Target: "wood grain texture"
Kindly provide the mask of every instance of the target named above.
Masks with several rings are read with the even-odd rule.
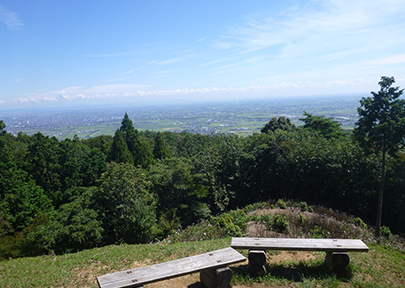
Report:
[[[245,249],[256,250],[260,249],[265,250],[281,250],[304,251],[314,251],[337,252],[343,251],[346,252],[368,252],[369,249],[365,243],[358,239],[325,239],[291,238],[249,238],[237,237],[232,239],[231,247],[237,249]]]
[[[198,255],[180,259],[139,268],[103,275],[97,278],[98,282],[100,288],[136,287],[146,284],[197,272],[208,269],[221,267],[236,263],[245,261],[247,259],[232,248],[226,248]]]

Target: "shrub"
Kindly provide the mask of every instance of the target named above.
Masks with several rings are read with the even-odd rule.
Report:
[[[248,204],[248,205],[244,207],[243,211],[246,213],[250,212],[254,210],[254,206],[252,204]]]
[[[300,207],[301,211],[307,211],[308,210],[308,206],[306,202],[300,202],[299,205],[299,209]]]
[[[248,221],[255,221],[253,222],[257,223],[261,221],[261,217],[258,216],[257,213],[256,213],[252,214],[252,215],[248,217]]]
[[[365,229],[367,229],[367,224],[363,222],[364,221],[360,218],[358,217],[354,219],[354,224],[359,227]]]
[[[389,238],[391,238],[393,236],[391,230],[390,232],[390,228],[386,226],[383,225],[381,228],[381,234],[386,237]]]
[[[288,208],[287,207],[286,203],[281,199],[278,199],[277,203],[276,204],[279,208],[284,209]]]
[[[245,213],[241,210],[236,210],[238,211],[231,211],[228,213],[224,213],[216,217],[212,218],[213,222],[220,228],[223,228],[228,236],[235,237],[241,237],[245,231],[247,227],[247,218]]]
[[[326,238],[327,235],[330,234],[330,233],[320,226],[316,225],[315,226],[312,230],[311,228],[310,231],[309,236],[312,238]]]
[[[302,214],[300,212],[299,217],[299,222],[302,226],[303,225],[307,224],[307,220],[308,221],[306,217]]]
[[[260,222],[264,224],[268,230],[269,229],[273,226],[273,221],[271,215],[267,214],[265,214],[260,216]]]
[[[273,228],[280,233],[290,233],[290,230],[289,223],[286,217],[285,216],[277,215],[274,217]]]

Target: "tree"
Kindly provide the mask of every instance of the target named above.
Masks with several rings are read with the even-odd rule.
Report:
[[[35,181],[37,185],[41,186],[49,198],[54,201],[56,196],[55,192],[59,190],[61,186],[59,173],[60,171],[60,166],[58,162],[58,150],[60,149],[59,142],[55,137],[44,136],[42,133],[38,132],[32,136],[31,142],[28,146],[28,152],[25,157],[28,164],[28,171]]]
[[[120,129],[117,129],[114,136],[112,145],[108,160],[113,161],[120,163],[123,162],[131,164],[136,166],[140,166],[145,168],[152,164],[154,160],[152,152],[149,146],[145,141],[141,141],[138,130],[134,128],[132,121],[126,112],[122,121]]]
[[[134,161],[133,156],[129,150],[127,144],[126,145],[125,134],[121,130],[117,129],[113,138],[113,142],[110,153],[108,159],[109,161],[113,161],[119,163],[125,163],[134,164]]]
[[[101,219],[106,238],[105,241],[107,244],[116,243],[145,243],[149,241],[153,238],[153,231],[156,221],[156,204],[152,193],[149,192],[150,183],[147,179],[143,170],[126,163],[112,163],[107,166],[107,171],[102,174],[98,182],[98,186],[94,193],[93,200],[95,209]]]
[[[306,118],[301,118],[299,119],[305,123],[303,127],[317,132],[324,136],[324,137],[328,139],[335,138],[340,138],[344,137],[344,133],[339,122],[333,120],[333,118],[326,118],[323,116],[315,116],[304,111],[303,114]]]
[[[5,131],[6,126],[3,121],[4,120],[0,120],[0,136],[1,136],[6,134],[6,129]]]
[[[280,129],[286,131],[294,130],[297,127],[292,123],[291,123],[290,119],[282,116],[278,118],[274,117],[261,129],[261,133],[266,133],[269,131],[273,131],[273,132],[278,129]]]
[[[382,214],[383,194],[386,175],[386,154],[395,155],[404,143],[405,127],[405,99],[399,99],[404,90],[397,87],[391,87],[395,81],[394,77],[382,76],[379,83],[380,89],[379,93],[371,92],[372,97],[362,98],[360,101],[361,105],[358,109],[359,119],[356,123],[354,134],[355,138],[365,147],[376,151],[381,151],[381,178],[378,195],[377,215],[375,236],[378,240],[380,236]]]
[[[156,159],[161,159],[170,158],[171,156],[170,152],[166,145],[165,141],[161,133],[159,132],[157,132],[154,143],[154,146],[153,153]]]

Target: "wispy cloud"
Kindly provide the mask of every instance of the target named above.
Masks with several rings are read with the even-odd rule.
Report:
[[[196,43],[201,42],[209,38],[209,36],[202,38],[196,41]]]
[[[152,64],[157,62],[157,60],[152,60],[154,61],[151,61],[135,69],[131,70],[118,74],[119,75],[126,75],[134,73],[135,71],[143,69],[143,68],[148,66]]]
[[[126,75],[131,74],[136,71],[134,70],[136,69],[128,71],[118,74],[119,75]]]
[[[76,87],[69,87],[65,89],[50,92],[39,95],[29,95],[13,100],[3,100],[3,104],[39,103],[50,102],[56,103],[65,102],[74,102],[78,100],[92,101],[96,101],[100,100],[113,102],[117,100],[135,101],[140,100],[152,100],[175,99],[179,100],[186,99],[225,99],[228,97],[229,99],[246,98],[247,95],[256,97],[267,96],[265,97],[292,96],[316,95],[316,92],[322,91],[326,88],[333,89],[338,93],[343,89],[349,87],[355,92],[359,92],[356,87],[364,88],[364,86],[370,84],[368,80],[357,79],[349,81],[330,81],[322,83],[307,82],[303,83],[294,83],[282,82],[272,85],[260,85],[244,87],[234,87],[222,88],[214,87],[208,88],[153,90],[146,90],[147,87],[143,85],[127,84],[107,85],[95,86],[90,88]]]
[[[351,1],[347,0],[335,1],[329,0],[327,1],[314,1],[311,5],[303,6],[296,6],[292,9],[288,9],[277,15],[258,17],[251,19],[247,23],[229,28],[227,33],[222,36],[223,41],[219,41],[215,44],[215,48],[230,49],[236,53],[247,53],[271,47],[283,47],[274,54],[291,57],[299,55],[334,52],[336,50],[343,50],[364,47],[377,38],[381,38],[383,34],[388,33],[392,34],[399,30],[403,31],[405,24],[401,19],[405,8],[405,2],[384,0],[367,0]],[[392,44],[401,41],[403,37],[391,38]]]
[[[100,54],[86,54],[82,55],[85,57],[94,58],[104,58],[117,57],[121,57],[131,55],[135,53],[133,52],[114,52],[116,53]]]
[[[178,62],[183,61],[190,58],[196,57],[196,54],[188,54],[186,55],[185,55],[178,57],[166,60],[158,61],[156,61],[156,65],[157,64],[163,65],[170,64]]]
[[[10,11],[0,4],[0,22],[3,22],[9,30],[16,30],[21,29],[24,25],[17,15],[16,13]]]
[[[382,65],[401,64],[405,63],[405,54],[398,54],[400,55],[396,55],[389,57],[378,59],[372,60],[365,63],[367,64],[378,65]]]

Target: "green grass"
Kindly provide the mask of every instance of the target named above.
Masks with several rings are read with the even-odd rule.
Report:
[[[82,251],[77,253],[68,254],[59,256],[52,255],[29,258],[23,258],[1,261],[0,264],[0,287],[98,287],[96,277],[105,274],[117,271],[129,269],[134,262],[145,263],[149,265],[207,252],[218,249],[229,247],[230,243],[230,239],[222,239],[209,241],[165,244],[121,245],[114,245]]]
[[[225,239],[194,242],[182,242],[166,244],[120,245],[114,245],[58,256],[52,255],[30,258],[11,259],[0,262],[0,287],[97,287],[96,277],[104,274],[127,269],[137,262],[149,265],[181,258],[223,248],[229,247],[231,239]],[[259,278],[250,278],[246,272],[246,264],[232,266],[234,272],[233,283],[249,285],[259,281],[267,286],[277,286],[292,285],[296,287],[403,287],[405,284],[403,275],[405,275],[405,252],[393,247],[369,244],[370,253],[349,253],[352,261],[349,266],[351,277],[345,280],[337,279],[323,263],[323,255],[319,255],[316,259],[303,262],[288,262],[267,266],[267,275]],[[245,256],[247,251],[241,251]]]
[[[279,213],[293,212],[287,217],[292,229],[287,235],[279,234],[278,237],[296,237],[307,234],[315,222],[332,237],[341,238],[342,231],[350,238],[359,238],[364,240],[371,250],[367,253],[350,253],[349,279],[338,279],[324,263],[324,252],[313,252],[314,256],[305,261],[289,260],[275,264],[266,264],[267,273],[264,277],[252,278],[246,273],[247,267],[246,263],[231,265],[234,272],[232,282],[248,286],[259,282],[271,287],[405,287],[405,252],[403,239],[396,236],[388,238],[383,238],[382,245],[377,245],[371,241],[372,228],[365,229],[355,226],[353,217],[321,207],[314,207],[314,216],[303,224],[299,219],[303,203],[286,202],[288,209],[279,210]],[[229,247],[231,242],[230,238],[223,238],[226,233],[208,221],[204,221],[197,225],[188,227],[184,230],[176,231],[162,242],[154,244],[130,245],[112,245],[58,256],[52,255],[14,259],[0,261],[0,287],[97,287],[97,276],[128,269],[135,266],[159,263]],[[269,209],[272,205],[266,202],[247,206],[243,211],[252,215],[249,221],[256,215],[257,209]],[[268,257],[273,257],[281,252],[273,251],[267,251]],[[336,220],[323,222],[325,215]],[[246,257],[248,251],[240,250]],[[289,259],[295,259],[293,254]]]

